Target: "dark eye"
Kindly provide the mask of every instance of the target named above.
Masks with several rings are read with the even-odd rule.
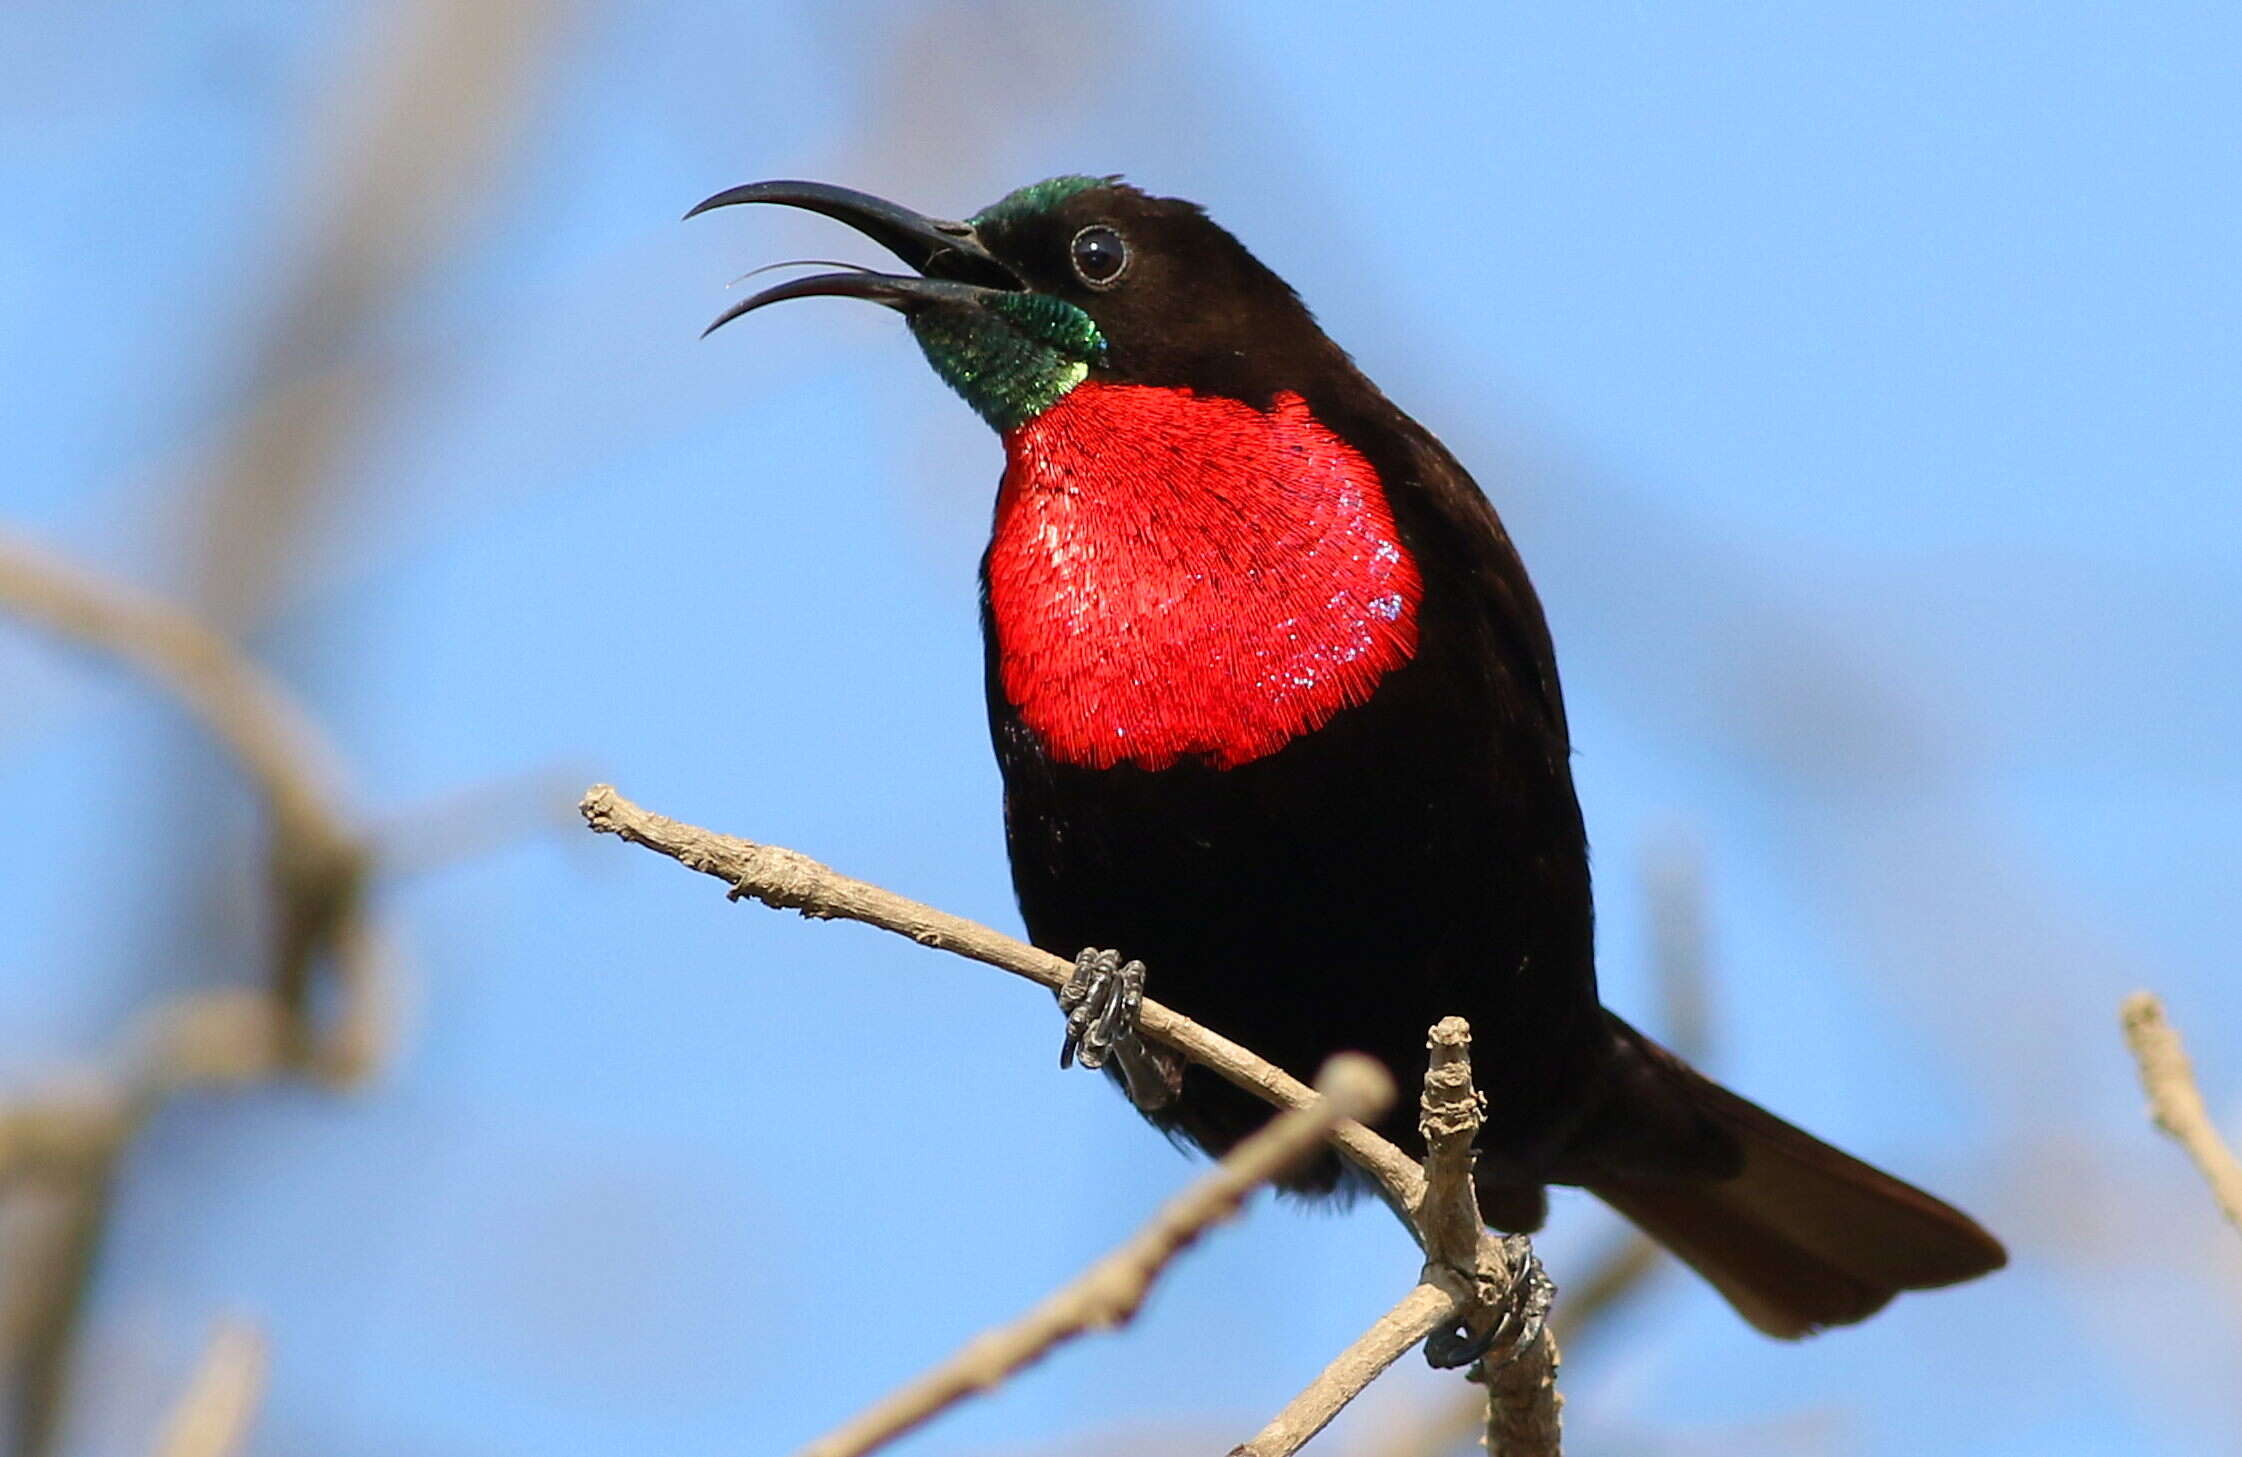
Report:
[[[1094,225],[1079,231],[1072,241],[1070,250],[1073,265],[1079,276],[1089,285],[1101,287],[1111,284],[1121,275],[1129,260],[1127,246],[1119,233],[1110,227]]]

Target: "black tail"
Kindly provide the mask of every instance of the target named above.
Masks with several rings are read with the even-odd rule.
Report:
[[[1629,1058],[1650,1058],[1655,1076],[1625,1081],[1682,1099],[1741,1148],[1740,1172],[1722,1180],[1595,1180],[1590,1189],[1705,1277],[1755,1328],[1789,1339],[1866,1318],[1904,1290],[1946,1286],[1996,1270],[2007,1262],[2003,1246],[1973,1220],[1947,1204],[1812,1137],[1705,1077],[1615,1018],[1612,1022]]]

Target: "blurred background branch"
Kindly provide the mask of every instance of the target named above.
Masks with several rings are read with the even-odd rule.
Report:
[[[234,757],[267,807],[267,865],[276,931],[268,978],[281,1016],[286,1062],[339,1085],[364,1077],[378,1054],[379,947],[364,917],[369,846],[337,805],[335,754],[296,704],[272,678],[212,629],[173,607],[67,564],[0,528],[0,608],[134,666],[176,697]],[[312,981],[314,963],[333,960],[346,1008],[326,1046],[313,1026]]]
[[[182,1395],[154,1452],[154,1457],[235,1457],[246,1450],[265,1382],[267,1353],[264,1341],[254,1328],[230,1321],[217,1328],[188,1388]]]
[[[184,1088],[306,1073],[341,1087],[365,1077],[378,1053],[385,966],[381,938],[365,917],[369,860],[363,839],[335,805],[333,755],[304,714],[277,683],[211,629],[165,604],[66,564],[10,534],[0,534],[0,607],[66,638],[124,660],[176,696],[239,763],[267,806],[275,943],[264,992],[210,992],[183,999],[81,1092],[53,1102],[0,1107],[0,1197],[34,1184],[35,1214],[4,1254],[12,1269],[4,1355],[16,1453],[38,1457],[54,1449],[66,1409],[72,1353],[126,1148],[165,1098]],[[343,1007],[328,1034],[314,1026],[312,968],[323,961],[335,966]]]
[[[58,1451],[68,1413],[74,1353],[127,1148],[173,1091],[301,1073],[340,1088],[363,1080],[383,1055],[395,975],[386,938],[368,915],[373,843],[339,808],[337,757],[305,712],[231,641],[257,631],[307,549],[321,497],[337,494],[351,444],[385,414],[385,380],[368,346],[432,262],[456,246],[463,222],[486,203],[493,172],[526,117],[530,82],[562,6],[518,0],[419,0],[365,18],[376,35],[363,70],[334,88],[346,98],[303,161],[300,210],[286,220],[300,253],[277,270],[280,286],[247,302],[264,316],[228,424],[203,454],[207,487],[185,533],[188,611],[71,565],[11,533],[0,534],[0,604],[51,631],[123,659],[172,692],[239,763],[265,806],[265,869],[270,906],[267,994],[179,993],[148,1036],[58,1105],[35,1099],[0,1114],[0,1168],[12,1146],[25,1181],[4,1181],[27,1211],[9,1225],[4,1357],[14,1453],[39,1457]],[[187,873],[143,888],[148,966],[166,982],[199,984],[228,975],[224,952],[178,930],[209,914],[181,906],[182,890],[225,907],[211,786],[164,764],[150,773],[151,801],[169,805],[167,862]],[[249,1338],[224,1334],[165,1451],[221,1453],[239,1441],[211,1411],[242,1384]],[[330,967],[335,996],[323,999],[315,973]]]

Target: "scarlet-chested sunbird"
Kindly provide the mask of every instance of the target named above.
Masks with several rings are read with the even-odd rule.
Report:
[[[1503,1231],[1539,1228],[1549,1183],[1585,1186],[1695,1268],[1755,1327],[1784,1338],[1863,1319],[1903,1290],[1950,1285],[2002,1266],[2001,1244],[1958,1210],[1816,1139],[1698,1073],[1599,1004],[1588,855],[1551,635],[1520,558],[1489,500],[1448,450],[1365,377],[1288,286],[1198,206],[1100,177],[1062,176],[1021,188],[964,222],[938,220],[843,187],[782,180],[728,189],[693,210],[757,201],[808,209],[845,223],[890,250],[914,272],[841,271],[794,279],[744,299],[716,323],[780,301],[828,295],[872,301],[899,311],[935,371],[999,433],[1006,459],[981,575],[987,698],[1015,890],[1033,942],[1076,961],[1063,1054],[1108,1067],[1154,1124],[1220,1154],[1268,1115],[1254,1097],[1141,1041],[1131,1020],[1148,980],[1162,1002],[1304,1077],[1342,1048],[1374,1053],[1408,1086],[1425,1071],[1427,1027],[1446,1014],[1469,1019],[1474,1073],[1489,1105],[1475,1177],[1483,1217]],[[1293,1177],[1309,1193],[1341,1186],[1342,1166],[1328,1154]],[[1414,1116],[1404,1107],[1379,1131],[1421,1153]]]

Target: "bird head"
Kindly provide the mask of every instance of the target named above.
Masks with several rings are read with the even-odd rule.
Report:
[[[1060,176],[1021,188],[963,222],[931,218],[875,196],[823,183],[773,180],[731,188],[700,203],[687,216],[740,203],[772,203],[814,211],[853,227],[915,270],[908,274],[855,270],[796,278],[739,301],[710,325],[710,331],[769,304],[809,297],[848,297],[876,302],[901,312],[936,372],[1000,433],[1028,424],[1087,379],[1185,389],[1263,404],[1279,389],[1298,388],[1304,371],[1342,361],[1290,289],[1194,203],[1149,195],[1112,177]]]

